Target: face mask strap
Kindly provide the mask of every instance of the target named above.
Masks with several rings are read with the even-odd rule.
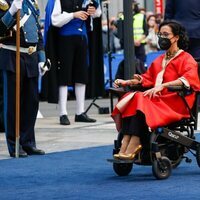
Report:
[[[171,44],[171,45],[175,43],[177,41],[171,42],[171,39],[174,39],[172,38],[176,37],[176,35],[174,36],[173,37],[169,39],[168,37],[169,41],[170,39]]]

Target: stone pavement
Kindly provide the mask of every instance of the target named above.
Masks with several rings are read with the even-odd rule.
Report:
[[[58,110],[58,106],[55,104],[50,104],[43,102],[40,103],[40,111],[44,118],[38,118],[36,125],[36,137],[37,147],[43,149],[47,153],[57,152],[98,146],[109,145],[113,144],[113,140],[116,138],[117,134],[113,121],[109,114],[98,114],[98,108],[93,105],[90,109],[87,114],[91,117],[97,119],[96,123],[74,123],[75,103],[76,102],[73,100],[68,101],[68,102],[68,113],[71,125],[67,126],[63,126],[59,124]],[[6,159],[10,158],[8,154],[6,142],[4,133],[0,135],[0,159]],[[105,107],[110,107],[110,99],[97,99],[95,102],[98,106]],[[92,99],[86,101],[85,108],[87,108],[92,101]],[[114,99],[115,104],[116,99]]]
[[[116,140],[117,134],[113,121],[109,114],[99,114],[97,108],[93,105],[88,112],[88,115],[93,118],[97,119],[96,123],[74,123],[75,101],[73,100],[68,101],[68,113],[71,125],[67,126],[61,126],[59,123],[58,110],[58,106],[54,104],[50,104],[43,102],[40,103],[40,111],[44,118],[38,118],[36,125],[36,137],[37,147],[43,149],[47,153],[57,152],[92,147],[107,145],[112,145],[115,138]],[[8,154],[6,142],[4,133],[0,135],[0,159],[6,159],[10,158]],[[110,107],[110,99],[97,99],[95,103],[101,107]],[[92,101],[91,99],[86,101],[85,109],[87,108]],[[198,130],[200,130],[200,119],[198,122]],[[114,99],[114,104],[116,103],[117,99]]]

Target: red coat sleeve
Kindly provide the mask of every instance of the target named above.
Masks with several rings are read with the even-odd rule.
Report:
[[[180,77],[184,77],[189,83],[191,88],[195,91],[199,91],[200,89],[200,82],[198,74],[198,65],[197,63],[191,55],[185,52],[184,51],[183,62],[181,66],[179,66],[178,72],[179,70]]]

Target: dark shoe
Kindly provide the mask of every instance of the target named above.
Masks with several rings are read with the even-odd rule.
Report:
[[[60,124],[63,125],[70,125],[70,122],[67,115],[63,115],[61,116],[60,117]]]
[[[27,153],[25,151],[21,150],[19,152],[19,158],[23,158],[28,157]],[[14,157],[15,158],[16,157],[15,152],[11,153],[10,152],[10,157]]]
[[[42,150],[38,149],[35,147],[23,146],[25,147],[22,147],[25,152],[29,155],[43,155],[46,153]]]
[[[4,133],[5,131],[5,130],[4,126],[0,123],[0,132]]]
[[[75,115],[75,122],[81,122],[92,123],[96,122],[96,120],[88,117],[85,113],[83,113],[79,115]]]

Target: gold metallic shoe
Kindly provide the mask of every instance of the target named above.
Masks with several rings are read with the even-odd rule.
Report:
[[[133,160],[137,154],[141,151],[142,147],[142,145],[140,145],[135,149],[134,153],[128,154],[119,154],[119,158],[125,160]]]
[[[115,154],[112,156],[116,159],[120,159],[121,156],[125,154],[122,153],[117,153],[119,154]]]
[[[112,156],[116,159],[119,159],[120,155],[119,154],[115,154]]]

